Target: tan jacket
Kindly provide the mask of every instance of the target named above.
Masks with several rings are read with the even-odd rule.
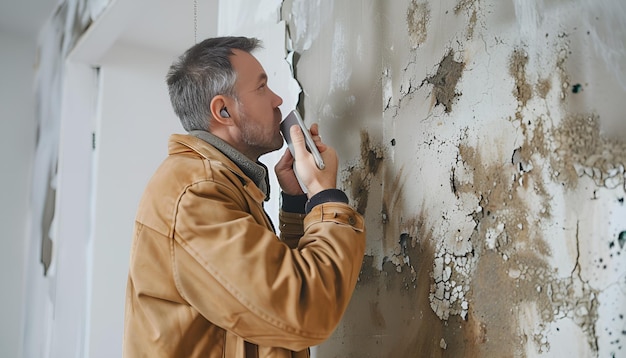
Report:
[[[355,286],[364,254],[365,235],[363,218],[351,207],[342,203],[327,203],[316,206],[308,215],[280,212],[281,241],[277,237],[263,208],[264,194],[232,161],[206,142],[190,135],[172,135],[169,142],[169,155],[156,172],[147,187],[138,208],[132,245],[126,299],[124,343],[124,357],[309,357],[308,348],[325,340],[335,329],[345,310]]]

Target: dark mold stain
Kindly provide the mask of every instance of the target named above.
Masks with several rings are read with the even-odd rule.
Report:
[[[456,168],[452,167],[451,170],[450,181],[451,189],[452,193],[457,197],[458,200],[459,196],[458,189],[457,190],[458,184],[456,176]]]
[[[576,84],[572,86],[572,91],[575,95],[576,94],[582,91],[582,85],[580,84]]]
[[[383,157],[383,151],[378,147],[371,145],[369,134],[365,131],[361,131],[361,156],[359,164],[352,166],[347,169],[350,173],[345,183],[350,189],[351,196],[354,200],[357,211],[361,214],[365,213],[368,203],[370,187],[372,177],[377,175],[380,170]]]
[[[400,244],[402,255],[404,256],[408,255],[408,246],[410,241],[410,237],[408,233],[402,233],[400,236],[399,244]]]
[[[356,210],[362,215],[364,214],[367,207],[369,196],[369,182],[365,180],[361,175],[360,171],[352,169],[349,178],[351,195],[355,202]]]
[[[456,92],[456,86],[462,75],[465,64],[462,62],[456,62],[454,59],[454,54],[452,50],[449,50],[447,54],[440,63],[436,74],[425,79],[424,82],[433,85],[433,94],[436,102],[435,105],[443,105],[446,113],[450,113],[452,110],[452,106],[454,99],[461,95]]]
[[[626,231],[622,231],[618,236],[618,242],[621,249],[623,249],[625,244],[626,244]]]
[[[386,322],[383,314],[379,306],[379,302],[373,301],[374,302],[370,302],[370,313],[371,319],[375,327],[382,329],[386,329]]]
[[[349,333],[341,336],[342,348],[331,351],[324,344],[318,348],[318,355],[326,357],[443,357],[444,353],[439,345],[445,330],[453,330],[462,336],[462,330],[458,327],[446,327],[430,309],[428,294],[432,280],[430,276],[434,254],[432,246],[432,227],[426,227],[424,214],[419,216],[400,226],[407,228],[393,227],[401,231],[391,234],[411,261],[401,265],[401,270],[389,259],[378,265],[374,264],[374,257],[369,255],[365,256],[358,282],[353,297],[345,315],[345,322],[349,322]],[[462,354],[462,350],[450,347],[445,354]]]

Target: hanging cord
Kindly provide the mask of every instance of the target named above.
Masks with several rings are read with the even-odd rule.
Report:
[[[194,0],[194,42],[195,43],[197,44],[197,37],[198,21],[197,17],[198,13],[198,0]]]

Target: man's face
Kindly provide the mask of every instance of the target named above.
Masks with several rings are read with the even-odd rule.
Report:
[[[275,94],[268,86],[268,78],[263,68],[254,56],[244,51],[235,50],[230,58],[233,68],[237,74],[235,88],[238,98],[237,115],[232,116],[240,132],[239,144],[244,150],[244,154],[256,158],[261,155],[281,148],[283,144],[283,139],[280,133],[280,123],[282,116],[279,107],[282,103],[282,98]]]

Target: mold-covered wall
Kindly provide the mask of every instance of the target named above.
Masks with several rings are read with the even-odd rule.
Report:
[[[294,51],[294,73],[302,88],[300,103],[308,122],[319,122],[323,138],[337,149],[341,159],[340,185],[367,220],[368,247],[358,286],[343,322],[329,341],[317,348],[318,357],[517,356],[626,356],[626,209],[625,205],[626,123],[622,115],[626,88],[626,5],[619,0],[535,1],[464,0],[330,1],[284,0],[281,11]]]

